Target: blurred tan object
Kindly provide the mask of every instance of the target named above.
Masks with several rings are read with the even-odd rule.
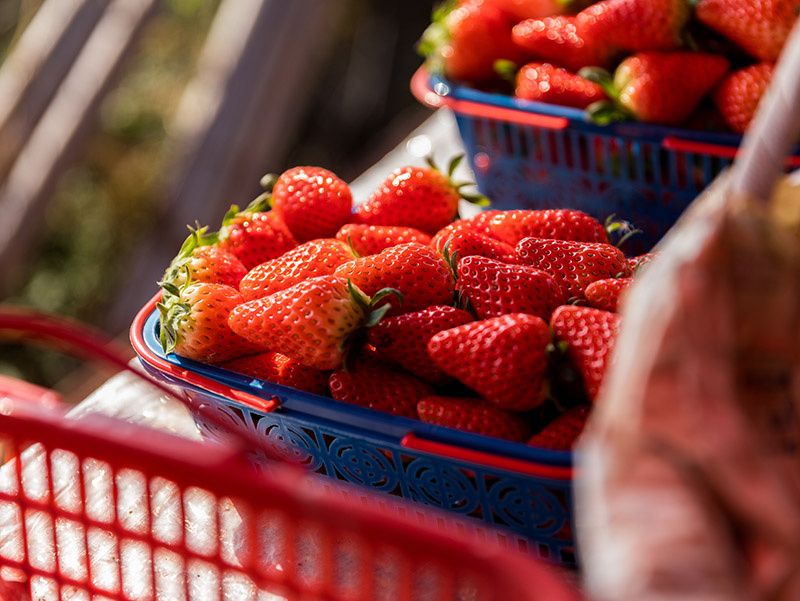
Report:
[[[800,132],[800,25],[783,53],[772,88],[762,106],[735,166],[700,197],[660,245],[660,254],[628,294],[614,361],[587,432],[580,445],[580,475],[577,485],[578,535],[588,594],[599,601],[712,601],[784,601],[800,599],[800,246],[797,235],[800,195],[796,176],[776,187],[784,159]]]

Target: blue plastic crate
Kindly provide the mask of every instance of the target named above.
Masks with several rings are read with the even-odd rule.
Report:
[[[504,95],[483,92],[433,77],[420,68],[412,80],[412,92],[425,104],[432,107],[447,106],[453,110],[466,152],[480,191],[489,197],[495,209],[521,209],[572,208],[582,210],[601,220],[612,214],[633,224],[644,233],[632,239],[627,251],[637,253],[648,250],[664,235],[683,211],[734,158],[741,140],[739,135],[688,130],[634,122],[620,122],[602,127],[587,120],[582,110],[522,100]],[[786,166],[800,167],[799,148]]]
[[[329,398],[270,383],[163,352],[158,341],[158,315],[154,298],[138,315],[131,328],[131,342],[149,374],[182,388],[190,395],[229,418],[270,439],[318,473],[423,504],[433,506],[491,525],[500,539],[561,565],[574,566],[576,560],[573,534],[572,453],[533,448],[526,445],[453,430],[338,402]],[[194,418],[205,435],[217,435],[197,414]]]

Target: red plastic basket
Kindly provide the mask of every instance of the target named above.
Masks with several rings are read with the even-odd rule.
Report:
[[[62,412],[28,400],[30,389],[5,378],[0,384],[0,437],[14,458],[0,468],[0,598],[67,599],[274,599],[273,595],[294,600],[417,599],[578,600],[578,595],[560,573],[449,520],[446,515],[381,497],[315,476],[297,467],[273,462],[266,465],[267,474],[254,472],[239,446],[203,444],[97,416],[78,421],[65,419]],[[27,320],[0,311],[0,331],[24,328]],[[70,332],[73,345],[84,339],[93,350],[96,342],[60,325],[56,328]],[[117,365],[122,360],[104,351]]]

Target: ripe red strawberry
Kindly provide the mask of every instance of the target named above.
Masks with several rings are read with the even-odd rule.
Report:
[[[613,121],[632,117],[641,121],[671,125],[681,124],[689,118],[704,97],[722,79],[729,67],[728,60],[721,56],[696,52],[644,52],[625,59],[617,68],[612,82],[608,74],[598,70],[584,69],[580,74],[603,86],[613,103],[598,103],[589,108],[590,116],[598,123],[603,124]]]
[[[327,377],[324,372],[307,367],[295,360],[276,352],[267,352],[233,360],[222,365],[225,369],[277,384],[294,388],[317,394],[325,394],[327,387]]]
[[[364,256],[376,254],[389,247],[412,242],[424,244],[429,244],[431,239],[428,235],[418,230],[409,227],[395,226],[383,226],[359,224],[346,224],[336,234],[337,239],[347,243],[358,256]]]
[[[525,411],[540,405],[544,400],[546,392],[545,373],[547,366],[547,349],[551,335],[547,324],[538,317],[524,314],[511,314],[466,324],[433,335],[428,345],[429,356],[442,371],[454,377],[502,409],[518,411]]]
[[[632,276],[636,276],[641,271],[656,257],[656,253],[646,253],[641,255],[627,259],[628,265],[628,271]]]
[[[598,280],[588,285],[585,291],[585,297],[591,307],[611,312],[616,312],[621,294],[629,287],[632,282],[632,278],[612,278],[606,279]]]
[[[525,265],[506,264],[486,257],[472,256],[461,260],[458,265],[458,289],[480,319],[499,316],[512,313],[525,313],[549,320],[552,311],[566,300],[563,291],[554,278],[544,271]]]
[[[207,363],[220,363],[258,351],[260,347],[249,343],[231,330],[228,326],[228,318],[231,311],[243,302],[243,298],[235,288],[226,285],[198,282],[179,289],[172,287],[171,294],[158,304],[160,315],[160,340],[165,353],[175,353],[187,358]]]
[[[480,204],[489,204],[483,196],[464,193],[460,189],[468,183],[455,183],[451,178],[462,157],[460,155],[451,161],[447,174],[443,173],[429,160],[429,167],[404,167],[393,172],[366,201],[355,210],[356,218],[359,223],[374,225],[390,225],[411,227],[432,235],[453,221],[458,216],[458,203],[461,198]]]
[[[531,19],[545,17],[560,14],[566,11],[571,2],[560,0],[484,0],[495,6],[504,12],[516,22],[526,19]]]
[[[774,68],[772,63],[759,63],[736,71],[728,75],[719,86],[713,96],[714,104],[730,129],[738,133],[744,133],[754,116],[762,96],[770,84]]]
[[[608,244],[579,242],[533,238],[526,238],[517,245],[517,255],[519,263],[531,266],[546,272],[553,276],[568,298],[582,298],[585,288],[591,283],[597,280],[614,277],[627,272],[627,262],[623,253],[617,248]]]
[[[332,397],[337,400],[401,416],[413,418],[417,417],[416,405],[418,400],[433,393],[433,388],[409,374],[369,357],[361,357],[350,370],[339,370],[332,373],[329,379],[329,385]]]
[[[334,239],[320,239],[306,242],[287,252],[279,257],[263,263],[250,270],[240,283],[240,290],[246,300],[252,300],[270,295],[309,278],[325,275],[333,274],[338,266],[353,259],[353,254],[346,244]]]
[[[566,240],[585,242],[608,242],[608,237],[604,226],[594,218],[587,214],[580,211],[568,209],[542,210],[528,210],[520,209],[499,212],[488,220],[487,225],[490,235],[511,245],[517,245],[522,239],[530,237]]]
[[[595,399],[603,379],[614,345],[620,322],[617,314],[592,308],[573,306],[562,306],[555,311],[551,320],[551,325],[555,338],[567,343],[567,354],[581,375],[588,395],[591,400]]]
[[[384,319],[369,331],[369,342],[376,350],[380,357],[399,365],[415,375],[435,384],[440,384],[447,381],[447,376],[433,364],[428,355],[427,346],[432,336],[439,332],[473,321],[472,317],[468,312],[449,306],[433,306],[422,310]]]
[[[576,19],[579,27],[585,36],[600,44],[606,44],[610,47],[628,52],[637,52],[653,50],[672,50],[682,45],[681,33],[690,16],[689,3],[685,0],[604,0],[586,8],[578,14]]]
[[[347,184],[330,171],[319,167],[295,167],[286,171],[279,176],[271,189],[273,210],[284,223],[297,241],[302,242],[318,238],[330,238],[350,219],[352,208],[352,195]],[[271,182],[268,178],[265,183],[269,189]]]
[[[190,228],[191,233],[184,242],[178,254],[173,260],[165,273],[162,283],[171,284],[179,288],[186,284],[188,278],[193,282],[217,283],[238,288],[239,283],[247,272],[244,266],[237,257],[216,245],[218,238],[217,233],[208,233],[207,227],[196,229]]]
[[[477,82],[495,79],[494,64],[496,59],[518,60],[519,52],[511,38],[512,18],[491,3],[480,0],[475,0],[455,5],[446,2],[443,7],[434,11],[431,25],[426,29],[418,46],[419,53],[426,57],[429,71],[444,75],[452,80]]]
[[[695,13],[698,20],[730,39],[759,60],[772,62],[776,61],[800,12],[800,0],[699,0],[696,4]]]
[[[529,439],[528,445],[554,450],[570,451],[584,428],[590,413],[590,408],[584,405],[571,408],[547,425],[539,432]]]
[[[428,246],[416,243],[409,243],[388,248],[378,254],[352,260],[338,267],[334,273],[338,276],[349,280],[368,295],[376,294],[381,289],[389,287],[399,290],[402,295],[402,302],[390,312],[394,315],[415,311],[435,305],[449,304],[453,301],[454,282],[452,272],[441,255]]]
[[[445,242],[442,251],[450,262],[456,262],[463,258],[471,256],[479,256],[488,257],[506,263],[514,263],[516,259],[515,250],[513,246],[485,235],[470,231],[464,231],[453,236]]]
[[[297,245],[283,222],[272,212],[262,212],[268,209],[266,196],[262,195],[241,212],[237,205],[233,205],[224,218],[219,234],[219,246],[237,257],[248,270],[261,263],[279,256]]]
[[[267,297],[239,304],[231,313],[228,322],[233,331],[268,350],[279,352],[309,367],[321,370],[336,369],[341,366],[353,336],[362,328],[371,324],[385,312],[385,308],[373,310],[376,303],[384,297],[386,291],[382,291],[370,299],[343,278],[330,275],[311,278]]]
[[[512,36],[514,43],[525,52],[526,56],[537,60],[550,62],[575,72],[585,66],[610,67],[614,52],[608,43],[586,35],[574,16],[557,16],[553,17],[524,20],[513,27]]]
[[[516,81],[515,96],[522,99],[579,108],[585,108],[597,101],[603,100],[606,96],[601,86],[567,70],[545,63],[529,63],[521,68],[517,74]]]
[[[520,416],[501,409],[481,399],[461,397],[429,396],[420,400],[417,405],[417,411],[421,421],[432,424],[513,441],[523,441],[529,436],[530,429],[525,420]]]
[[[454,235],[461,233],[472,232],[490,236],[490,231],[487,224],[495,215],[504,213],[504,211],[498,210],[485,210],[472,217],[454,221],[441,229],[434,235],[431,241],[431,246],[440,251],[442,251],[446,242],[451,239]]]

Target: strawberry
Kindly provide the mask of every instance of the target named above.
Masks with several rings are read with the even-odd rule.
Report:
[[[524,314],[510,314],[466,324],[440,332],[432,337],[428,345],[429,356],[441,370],[457,379],[500,408],[515,411],[526,411],[539,405],[544,401],[546,393],[545,374],[547,366],[547,347],[550,342],[550,331],[546,323],[538,317]]]
[[[529,19],[516,24],[512,31],[512,40],[529,57],[537,60],[550,62],[575,72],[585,66],[610,67],[614,52],[608,44],[586,35],[574,16],[556,16],[538,19]]]
[[[524,238],[531,237],[567,240],[585,242],[608,242],[608,237],[604,226],[594,218],[587,214],[580,211],[568,209],[529,210],[519,209],[499,212],[487,221],[489,235],[511,245],[515,245]]]
[[[352,208],[352,194],[347,184],[330,171],[319,167],[295,167],[283,172],[275,181],[274,176],[268,176],[262,181],[271,193],[271,200],[274,213],[283,221],[294,238],[299,242],[303,242],[318,238],[330,238],[350,219]]]
[[[611,312],[616,312],[621,294],[629,287],[632,282],[632,278],[611,278],[594,281],[586,287],[585,294],[586,299],[591,307]]]
[[[304,243],[285,253],[279,257],[263,263],[250,270],[240,283],[240,290],[246,300],[252,300],[270,295],[309,278],[332,274],[338,266],[353,259],[353,254],[345,243],[332,239],[319,239]]]
[[[385,319],[369,330],[369,343],[374,346],[379,356],[399,365],[411,373],[432,383],[439,384],[446,382],[448,377],[433,364],[428,355],[427,346],[431,337],[441,331],[471,322],[473,318],[468,312],[449,306],[438,305],[421,310]]]
[[[416,405],[418,400],[433,393],[433,388],[409,374],[368,357],[361,357],[350,370],[339,370],[332,373],[329,379],[329,385],[332,397],[337,400],[401,416],[413,418],[417,417]]]
[[[484,0],[495,6],[507,14],[513,21],[517,22],[526,19],[540,18],[559,14],[565,12],[570,2],[562,0]]]
[[[576,22],[583,35],[596,43],[627,52],[637,52],[655,50],[672,50],[682,45],[681,33],[690,16],[689,3],[685,0],[604,0],[586,8],[577,15]]]
[[[486,257],[473,256],[462,259],[458,264],[458,289],[480,319],[499,316],[512,313],[525,313],[549,320],[552,311],[565,301],[564,294],[561,288],[554,278],[544,271],[525,265],[515,265],[503,263]]]
[[[571,408],[562,414],[529,439],[528,445],[554,450],[568,451],[572,449],[577,439],[582,432],[590,413],[590,408],[584,405]]]
[[[279,256],[297,245],[283,222],[272,212],[264,212],[268,207],[268,195],[261,195],[242,211],[234,204],[224,218],[219,234],[219,246],[237,257],[248,270],[261,263]]]
[[[670,125],[680,124],[687,120],[707,93],[716,86],[728,70],[729,64],[726,58],[717,55],[694,52],[645,52],[628,57],[618,66],[612,81],[609,74],[595,69],[581,69],[581,75],[602,85],[613,102],[600,102],[589,107],[589,114],[594,121],[601,124],[632,117],[640,121]]]
[[[337,276],[351,280],[354,284],[368,295],[376,294],[380,289],[390,287],[399,290],[402,295],[402,304],[390,311],[393,315],[420,310],[435,305],[449,304],[453,301],[454,282],[452,273],[442,256],[430,247],[417,243],[409,243],[388,248],[378,254],[352,260],[338,267],[335,272]]]
[[[179,288],[186,284],[187,278],[193,282],[217,283],[238,288],[239,283],[247,272],[244,266],[237,257],[216,245],[219,236],[215,233],[208,233],[208,227],[196,228],[190,228],[190,235],[184,242],[178,254],[167,269],[161,283],[169,283]]]
[[[733,41],[754,57],[762,61],[772,62],[776,61],[800,12],[800,0],[697,0],[695,13],[698,20]]]
[[[460,397],[429,396],[420,400],[417,405],[417,410],[420,420],[426,423],[438,425],[483,435],[514,441],[524,441],[530,433],[530,428],[522,417],[513,413],[505,411],[481,399]]]
[[[494,217],[505,212],[500,210],[485,210],[472,217],[463,219],[459,219],[450,223],[438,231],[431,240],[431,246],[440,251],[443,250],[445,243],[456,234],[468,232],[472,232],[491,236],[487,223]]]
[[[337,232],[336,238],[350,245],[354,253],[358,256],[364,256],[376,254],[389,247],[412,242],[426,244],[430,243],[431,238],[423,232],[409,227],[395,226],[384,226],[357,224],[346,224]]]
[[[479,256],[488,257],[506,263],[512,263],[516,261],[515,250],[513,246],[479,233],[470,231],[464,231],[453,236],[445,242],[442,250],[446,258],[450,257],[450,262],[456,262],[460,259],[471,256]]]
[[[555,338],[566,343],[568,356],[583,378],[585,389],[590,399],[595,400],[603,379],[609,359],[612,353],[620,322],[617,314],[592,308],[573,306],[562,306],[555,311],[551,320],[551,325]]]
[[[481,0],[473,0],[462,4],[446,3],[433,12],[432,24],[425,31],[418,46],[418,52],[425,57],[430,73],[440,74],[457,81],[481,82],[495,79],[494,60],[503,59],[515,61],[519,58],[519,51],[512,42],[511,31],[513,20],[499,8]]]
[[[327,378],[324,372],[307,367],[288,357],[276,352],[268,352],[232,360],[222,365],[225,369],[266,381],[321,395],[327,391]]]
[[[730,74],[724,79],[715,92],[713,98],[715,106],[729,128],[737,133],[744,133],[754,116],[762,96],[770,84],[774,68],[772,63],[760,63],[736,71]]]
[[[656,256],[656,253],[647,253],[627,259],[628,267],[628,272],[634,276],[644,269]]]
[[[584,109],[593,103],[605,99],[605,93],[601,86],[565,69],[545,63],[529,63],[521,68],[517,74],[516,81],[515,96],[522,99]]]
[[[614,277],[627,272],[627,262],[623,253],[617,248],[608,244],[579,242],[533,238],[525,238],[517,246],[517,255],[519,263],[532,266],[553,276],[568,298],[581,298],[587,285],[597,280]]]
[[[279,352],[309,367],[320,370],[337,369],[341,367],[346,353],[356,334],[363,328],[374,324],[386,312],[389,304],[373,311],[375,306],[389,291],[381,291],[370,299],[345,279],[332,275],[308,279],[269,296],[240,304],[231,312],[228,323],[233,331],[268,350]]]
[[[186,285],[181,289],[166,283],[165,288],[171,293],[158,304],[160,315],[160,339],[164,352],[168,354],[174,352],[183,357],[206,363],[221,363],[259,350],[259,346],[250,344],[231,330],[228,326],[228,317],[232,310],[243,302],[243,298],[235,288],[220,284],[199,282]]]
[[[429,158],[429,167],[404,167],[393,172],[366,201],[357,208],[355,212],[357,222],[372,225],[390,225],[411,227],[432,235],[454,220],[458,214],[458,203],[461,198],[479,204],[488,204],[486,198],[480,195],[468,194],[461,191],[464,186],[472,185],[467,182],[457,183],[451,179],[463,155],[454,158],[450,163],[447,174],[442,173]]]

